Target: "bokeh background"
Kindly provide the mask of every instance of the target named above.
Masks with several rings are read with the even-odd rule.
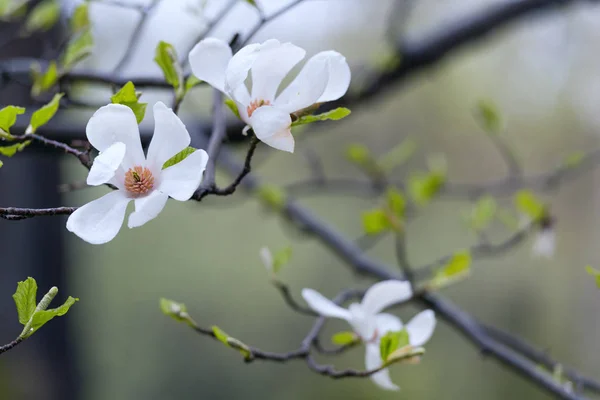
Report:
[[[302,235],[241,191],[228,198],[209,199],[199,204],[169,203],[159,218],[136,230],[123,229],[115,240],[104,246],[90,246],[67,232],[60,217],[61,228],[39,233],[65,236],[65,283],[60,292],[82,298],[66,317],[50,324],[66,324],[68,360],[62,373],[42,359],[38,349],[54,344],[44,342],[45,328],[26,343],[0,357],[0,399],[55,399],[56,380],[67,379],[72,383],[66,399],[336,399],[547,399],[548,395],[480,353],[444,323],[439,324],[421,364],[394,366],[391,376],[403,391],[390,393],[379,390],[367,379],[330,380],[310,372],[301,361],[277,364],[258,361],[246,366],[238,354],[160,314],[158,298],[168,297],[185,303],[195,320],[203,326],[216,325],[245,342],[267,350],[284,351],[297,348],[313,321],[290,310],[272,287],[258,257],[259,248],[293,246],[293,259],[280,275],[298,295],[301,288],[310,287],[330,296],[347,287],[366,287],[373,282],[357,276],[314,239]],[[409,137],[419,143],[418,153],[409,164],[393,173],[398,180],[423,166],[426,155],[442,152],[447,158],[451,182],[487,182],[503,178],[506,170],[503,160],[472,117],[475,104],[482,98],[496,102],[505,122],[502,136],[514,147],[527,175],[553,169],[571,154],[598,148],[600,127],[600,59],[597,51],[600,40],[600,7],[582,3],[559,11],[523,19],[464,49],[368,103],[354,107],[352,116],[340,123],[322,125],[303,132],[294,156],[263,147],[257,155],[255,172],[266,181],[282,185],[309,177],[306,154],[318,154],[331,177],[360,177],[360,172],[345,160],[344,151],[350,143],[364,143],[378,155]],[[554,259],[532,258],[530,241],[501,256],[476,262],[471,278],[442,292],[480,320],[527,339],[556,358],[600,380],[598,341],[600,292],[582,267],[587,264],[599,266],[598,172],[591,170],[571,179],[547,198],[556,217],[557,247]],[[414,41],[502,0],[415,0],[400,13],[394,11],[393,1],[309,0],[267,26],[254,38],[258,41],[273,37],[298,44],[312,53],[333,48],[346,55],[358,79],[365,66],[373,65],[388,52],[386,34]],[[152,61],[157,40],[171,41],[181,52],[192,45],[226,1],[163,0],[150,19],[122,72],[131,76],[161,76]],[[417,266],[469,245],[476,239],[463,220],[471,205],[464,199],[443,197],[429,205],[408,225],[408,254]],[[91,6],[96,50],[81,68],[109,72],[120,62],[139,13],[97,1]],[[301,202],[352,239],[362,236],[360,212],[376,205],[379,199],[319,193],[299,198]],[[3,265],[6,292],[0,293],[4,305],[0,337],[9,342],[20,330],[10,303],[13,285],[27,276],[19,271],[18,256],[12,265]],[[213,33],[227,40],[233,32],[247,30],[258,18],[252,7],[241,0]],[[200,87],[183,104],[182,116],[191,123],[210,112],[210,91]],[[64,158],[60,163],[64,183],[84,179],[86,173],[76,161]],[[64,196],[59,205],[80,205],[101,195],[105,189],[88,189]],[[339,367],[363,368],[363,351],[359,349],[327,361]],[[368,253],[394,267],[393,242],[383,239]],[[81,99],[107,104],[110,88],[78,87]],[[2,190],[26,192],[29,185],[40,185],[33,170],[30,177]],[[145,91],[142,101],[169,100],[167,92]],[[276,0],[258,0],[268,14],[287,2]],[[82,126],[90,113],[69,114],[69,123]],[[342,323],[330,322],[323,337],[347,328]],[[408,305],[397,312],[408,319],[419,310]],[[22,222],[1,221],[3,232],[9,232]],[[510,233],[498,225],[491,236],[499,240]],[[19,166],[10,159],[0,173]],[[143,127],[153,125],[149,111]],[[224,184],[230,179],[223,173],[217,180]],[[65,0],[65,13],[73,5]],[[510,206],[510,196],[501,200]]]

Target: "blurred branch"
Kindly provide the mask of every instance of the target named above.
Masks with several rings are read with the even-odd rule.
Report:
[[[40,209],[24,208],[8,207],[6,208],[0,208],[0,218],[8,220],[17,220],[35,217],[40,216],[45,216],[68,215],[72,214],[78,207],[63,207]]]
[[[17,338],[17,339],[7,344],[0,346],[0,354],[1,354],[8,351],[12,349],[22,342],[25,339],[21,338]]]

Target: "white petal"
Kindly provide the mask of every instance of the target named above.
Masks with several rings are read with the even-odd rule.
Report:
[[[122,191],[114,191],[77,209],[67,220],[67,229],[86,241],[92,244],[102,244],[111,240],[116,236],[122,225],[126,211],[127,205],[131,199],[126,196]]]
[[[302,296],[310,307],[319,314],[323,316],[343,319],[349,321],[351,316],[349,311],[337,305],[319,293],[314,290],[306,288],[302,290]]]
[[[225,92],[230,94],[240,86],[245,84],[249,72],[254,62],[258,57],[262,44],[251,44],[242,48],[232,57],[227,66],[225,73]]]
[[[382,365],[382,360],[381,360],[379,344],[368,343],[366,346],[365,363],[367,370],[372,370],[378,368]],[[392,382],[389,373],[388,369],[384,369],[374,374],[370,375],[371,380],[376,384],[382,388],[388,390],[399,390],[399,387]]]
[[[186,127],[176,114],[162,102],[158,102],[153,106],[153,111],[155,123],[154,133],[148,149],[147,160],[152,171],[160,171],[164,163],[172,157],[189,146],[191,139]]]
[[[100,153],[94,160],[86,181],[88,185],[96,186],[104,184],[110,181],[114,177],[116,172],[119,168],[125,156],[126,150],[126,145],[120,141],[112,145],[103,152]]]
[[[394,304],[402,302],[409,299],[412,295],[412,290],[409,282],[394,280],[387,280],[375,284],[367,290],[362,300],[361,305],[365,313],[373,315],[377,314],[384,309]]]
[[[250,95],[245,85],[241,85],[231,93],[231,97],[235,102],[238,108],[238,111],[242,120],[247,124],[251,123],[248,114],[248,106],[250,103]]]
[[[109,104],[96,111],[89,121],[86,128],[86,135],[92,146],[101,152],[103,152],[116,142],[123,142],[126,146],[126,154],[122,164],[128,169],[136,165],[144,165],[145,159],[141,144],[140,136],[137,121],[133,112],[129,107],[118,104]]]
[[[184,160],[162,171],[161,176],[161,181],[158,190],[179,201],[188,201],[194,192],[200,185],[205,168],[208,161],[208,155],[204,150],[199,149],[185,158]]]
[[[158,191],[159,190],[154,190],[149,195],[142,198],[135,199],[135,211],[129,216],[128,225],[129,228],[133,228],[141,226],[158,216],[165,206],[168,199],[168,195]]]
[[[225,72],[228,64],[232,57],[232,51],[228,44],[220,39],[212,38],[206,38],[195,45],[189,54],[189,61],[192,72],[196,77],[206,82],[215,88],[223,92],[225,91]]]
[[[325,90],[317,102],[320,103],[336,100],[343,96],[347,91],[350,84],[351,76],[351,71],[344,56],[337,52],[333,51],[326,51],[317,54],[310,59],[320,60],[321,58],[327,61],[329,73],[329,80]]]
[[[359,303],[351,303],[348,308],[351,318],[349,322],[355,332],[361,337],[363,341],[367,342],[376,339],[376,320],[375,315],[366,314]]]
[[[259,256],[262,262],[265,267],[269,272],[273,272],[274,263],[273,256],[269,248],[265,246],[261,248],[259,252]]]
[[[263,47],[260,52],[251,69],[252,77],[252,99],[257,100],[266,100],[270,102],[274,101],[277,90],[282,81],[294,66],[304,58],[306,51],[290,43],[283,43],[275,46],[267,47]]]
[[[550,259],[554,256],[556,244],[556,239],[555,230],[546,228],[548,229],[543,229],[539,232],[537,234],[532,247],[532,251],[533,255]]]
[[[291,133],[291,119],[288,113],[276,107],[270,106],[262,106],[255,110],[250,121],[257,138],[270,146],[277,149],[293,153],[294,149],[294,139]]]
[[[375,316],[376,326],[377,332],[379,337],[383,336],[389,332],[397,332],[402,330],[403,325],[400,319],[394,315],[385,313],[381,313]]]
[[[410,343],[413,346],[421,346],[427,342],[431,337],[435,329],[436,321],[434,312],[430,310],[426,310],[421,312],[411,319],[406,326],[406,330],[408,331]]]
[[[313,57],[306,64],[295,79],[281,93],[276,99],[274,104],[289,113],[292,113],[313,105],[318,101],[325,91],[329,80],[329,66],[326,58],[321,57],[317,58]]]

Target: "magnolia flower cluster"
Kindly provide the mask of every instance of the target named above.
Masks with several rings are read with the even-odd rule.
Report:
[[[114,239],[124,222],[127,205],[133,200],[136,209],[128,218],[128,228],[138,227],[155,218],[163,209],[169,197],[179,201],[189,200],[200,184],[209,156],[204,150],[197,150],[178,163],[163,169],[165,162],[189,146],[190,136],[180,119],[162,103],[158,102],[154,107],[155,130],[146,157],[142,149],[137,122],[133,111],[124,105],[112,104],[100,108],[89,121],[86,130],[88,140],[100,153],[95,159],[87,179],[88,185],[112,184],[116,190],[76,210],[68,219],[67,229],[91,244],[102,244]],[[208,38],[198,43],[189,54],[190,65],[194,74],[234,100],[238,108],[240,117],[253,131],[258,139],[274,148],[290,152],[294,151],[294,140],[291,133],[292,114],[327,101],[335,100],[346,94],[350,81],[350,70],[343,56],[333,51],[322,52],[309,59],[295,79],[286,88],[281,88],[282,81],[296,64],[304,58],[306,51],[290,43],[282,43],[273,39],[260,44],[249,44],[234,55],[226,43],[218,39]],[[252,81],[251,92],[247,86],[247,81],[250,76]]]
[[[365,363],[367,370],[374,370],[381,367],[383,362],[380,353],[380,339],[389,332],[397,332],[404,329],[408,332],[410,346],[416,347],[424,345],[431,337],[435,328],[436,320],[433,311],[427,310],[421,312],[404,325],[399,318],[391,314],[380,312],[389,306],[409,300],[413,295],[410,283],[396,280],[388,280],[376,284],[366,291],[361,303],[352,303],[347,310],[339,306],[312,289],[304,289],[301,294],[309,306],[316,312],[325,317],[338,318],[347,321],[366,346]],[[388,369],[384,369],[371,375],[371,379],[379,386],[388,390],[396,390],[400,389],[391,381]]]

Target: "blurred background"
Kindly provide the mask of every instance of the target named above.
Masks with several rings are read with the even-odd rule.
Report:
[[[162,296],[185,303],[194,319],[202,326],[217,325],[233,336],[265,350],[286,351],[296,348],[314,321],[290,310],[270,283],[258,256],[259,247],[293,247],[292,261],[280,274],[297,295],[307,286],[331,297],[346,287],[366,288],[373,282],[357,276],[315,240],[301,235],[242,191],[228,198],[210,198],[199,204],[170,202],[159,218],[136,230],[123,229],[114,241],[102,246],[88,245],[66,231],[62,217],[15,222],[0,221],[3,262],[0,284],[0,343],[10,342],[20,331],[11,297],[17,281],[34,275],[43,291],[58,284],[62,299],[71,294],[81,299],[66,317],[55,320],[22,345],[0,357],[0,399],[46,400],[165,399],[395,399],[545,399],[550,397],[519,376],[483,356],[456,332],[440,322],[420,365],[397,365],[390,373],[402,392],[384,392],[367,379],[330,380],[310,372],[301,361],[278,364],[261,362],[244,365],[239,354],[163,316],[157,302]],[[501,179],[507,171],[502,159],[473,118],[474,105],[482,98],[495,101],[505,121],[502,135],[515,150],[527,175],[552,169],[573,153],[590,151],[599,147],[600,105],[600,7],[583,3],[516,22],[427,69],[370,102],[354,107],[351,117],[339,123],[320,126],[303,131],[294,156],[262,146],[255,160],[255,173],[267,182],[282,185],[310,177],[306,154],[320,156],[329,177],[361,177],[359,171],[345,160],[344,151],[350,143],[364,143],[377,155],[411,137],[420,148],[411,162],[393,174],[398,180],[425,166],[425,156],[443,152],[448,162],[448,175],[451,182],[485,183]],[[556,218],[557,250],[553,259],[534,258],[530,241],[501,256],[476,262],[471,278],[442,292],[481,321],[520,336],[585,374],[600,380],[600,360],[597,356],[600,292],[582,267],[600,265],[598,195],[600,174],[594,170],[577,175],[547,199]],[[346,55],[358,80],[365,65],[373,65],[390,51],[386,35],[415,41],[503,0],[405,0],[405,7],[394,8],[395,1],[308,0],[259,31],[255,42],[273,37],[305,47],[309,54],[332,48]],[[54,184],[85,180],[86,172],[77,162],[48,150],[27,152],[7,161],[0,172],[2,206],[39,206],[80,205],[101,195],[106,189],[88,189],[60,196]],[[226,1],[163,0],[152,12],[121,73],[126,76],[161,76],[152,61],[157,40],[172,42],[183,55]],[[407,227],[408,254],[416,266],[472,244],[477,239],[463,220],[471,205],[465,199],[442,197],[425,208]],[[111,72],[123,56],[141,13],[121,6],[93,1],[90,6],[95,44],[94,54],[80,65],[80,69]],[[362,236],[361,212],[378,204],[379,199],[319,193],[299,198],[301,202],[353,240]],[[228,40],[233,33],[248,31],[258,17],[252,6],[240,0],[211,34]],[[184,102],[181,115],[190,126],[210,112],[210,90],[198,87]],[[75,90],[81,99],[100,105],[108,103],[111,89],[82,85]],[[363,350],[358,348],[343,356],[325,360],[339,367],[363,368]],[[369,250],[369,255],[395,266],[393,241],[385,239]],[[84,126],[93,108],[62,115],[66,130]],[[2,59],[22,52],[37,54],[36,41],[24,41],[3,55]],[[170,100],[168,91],[145,90],[141,101]],[[288,1],[258,0],[268,15]],[[348,327],[331,320],[322,339]],[[410,305],[397,311],[404,320],[412,317],[419,309]],[[491,236],[500,240],[510,234],[498,225]],[[28,100],[12,96],[0,97],[5,104]],[[143,127],[153,127],[150,106]],[[75,3],[64,1],[64,13],[69,13]],[[227,184],[230,177],[218,174],[218,183]],[[510,196],[498,200],[510,206]],[[237,146],[241,159],[246,146]]]

